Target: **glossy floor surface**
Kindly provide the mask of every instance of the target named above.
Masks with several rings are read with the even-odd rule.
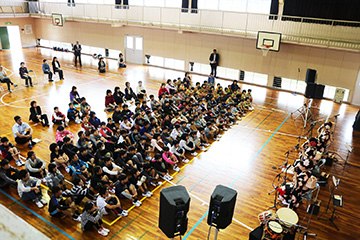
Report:
[[[267,195],[272,189],[273,178],[280,172],[271,167],[280,167],[286,158],[285,153],[298,143],[297,137],[305,133],[309,128],[304,129],[301,119],[295,119],[298,113],[290,114],[303,105],[305,98],[300,95],[243,84],[241,88],[253,90],[255,110],[247,115],[240,123],[224,133],[220,141],[212,143],[207,152],[201,152],[198,157],[179,172],[170,183],[166,183],[154,191],[154,196],[149,199],[144,199],[141,207],[132,209],[127,217],[120,219],[110,226],[109,239],[167,239],[158,227],[159,196],[162,188],[177,185],[184,185],[191,196],[191,202],[187,234],[182,239],[207,239],[209,227],[206,222],[209,198],[216,185],[221,184],[235,189],[238,193],[232,225],[219,232],[218,239],[248,239],[250,231],[259,225],[257,215],[273,205],[274,194]],[[62,112],[66,112],[71,87],[76,85],[81,96],[85,96],[99,118],[105,121],[107,116],[104,110],[105,90],[119,86],[124,90],[124,82],[129,81],[134,89],[138,81],[142,80],[147,91],[156,95],[161,83],[170,78],[183,77],[184,73],[160,68],[131,64],[125,69],[117,69],[115,60],[107,60],[109,69],[104,75],[97,72],[97,61],[88,56],[83,56],[83,69],[73,67],[73,54],[56,52],[48,49],[34,48],[18,52],[4,51],[0,52],[0,63],[15,73],[10,78],[20,85],[11,93],[1,90],[0,101],[0,136],[6,136],[14,143],[11,129],[14,124],[13,117],[19,114],[26,122],[29,115],[29,102],[35,99],[50,118],[54,106],[58,106]],[[318,235],[307,239],[360,239],[359,223],[360,219],[360,167],[359,133],[353,132],[352,125],[358,108],[347,104],[338,104],[328,100],[314,100],[311,110],[317,121],[338,114],[334,138],[336,138],[330,149],[345,158],[347,153],[345,142],[355,147],[349,158],[349,164],[344,168],[338,164],[328,167],[324,171],[341,179],[339,187],[335,193],[343,196],[345,206],[337,209],[338,217],[334,220],[340,230],[338,231],[327,221],[318,220],[318,216],[312,216],[309,231]],[[95,232],[83,233],[79,224],[68,218],[62,220],[50,218],[46,207],[40,210],[32,203],[21,201],[14,189],[0,190],[0,202],[49,237],[53,239],[99,239],[103,238]],[[56,127],[45,128],[30,123],[34,130],[34,136],[43,140],[32,149],[41,157],[49,163],[49,144],[54,142]],[[42,58],[50,59],[57,55],[64,70],[65,80],[48,83],[41,73]],[[18,75],[19,64],[24,59],[28,68],[36,71],[38,84],[31,88],[25,88]],[[306,213],[306,201],[298,208],[299,224],[306,226],[310,215]],[[329,198],[329,185],[321,187],[319,198],[322,202],[320,213],[323,212]],[[288,161],[292,164],[298,153],[291,150]],[[193,83],[205,80],[205,76],[198,76],[193,74]],[[68,128],[75,133],[80,129],[80,125],[72,124]],[[112,215],[104,218],[109,224],[116,219]],[[24,157],[28,149],[23,146],[18,146]],[[230,81],[219,81],[225,87]],[[124,207],[129,208],[131,204],[124,202]],[[323,122],[319,121],[315,129]],[[215,236],[213,230],[211,239]],[[325,217],[330,217],[328,212]]]

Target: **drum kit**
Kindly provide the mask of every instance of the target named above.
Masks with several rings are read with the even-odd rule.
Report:
[[[300,221],[296,212],[289,208],[279,208],[275,214],[272,210],[261,213],[258,216],[260,223],[264,225],[264,228],[262,238],[264,240],[281,240],[285,234],[289,234],[294,235],[296,230],[300,227],[300,228],[304,228],[296,224]]]

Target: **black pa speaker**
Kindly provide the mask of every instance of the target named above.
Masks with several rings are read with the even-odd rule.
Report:
[[[305,82],[308,83],[315,83],[316,81],[316,77],[317,71],[313,69],[309,69],[309,67],[307,70]]]
[[[236,191],[230,188],[221,185],[217,185],[211,196],[210,202],[209,211],[207,222],[210,225],[215,225],[219,229],[224,229],[231,224],[233,216],[235,205],[237,195]]]
[[[308,83],[306,87],[305,93],[305,97],[308,98],[313,98],[315,97],[315,93],[317,84],[313,83]]]
[[[159,223],[159,227],[168,238],[173,238],[178,235],[184,235],[187,229],[188,221],[187,214],[189,210],[190,202],[190,198],[186,189],[184,186],[175,186],[162,189],[160,193],[160,204]]]
[[[314,98],[317,99],[323,99],[325,85],[317,84],[316,86]]]

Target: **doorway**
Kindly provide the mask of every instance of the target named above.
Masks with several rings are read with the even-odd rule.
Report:
[[[8,26],[4,27],[0,27],[0,33],[1,49],[11,49],[13,50],[22,48],[19,26]]]
[[[10,49],[13,50],[18,49],[22,49],[22,45],[21,41],[20,32],[19,26],[7,26],[7,30],[10,44]]]
[[[136,63],[139,64],[143,64],[143,37],[139,36],[135,36],[127,35],[125,37],[125,49],[126,57],[125,55],[126,62]]]

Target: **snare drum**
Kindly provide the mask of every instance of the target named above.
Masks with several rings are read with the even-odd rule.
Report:
[[[281,225],[278,222],[274,221],[270,221],[265,224],[263,233],[262,238],[264,240],[280,240],[282,239],[282,235],[283,229]]]
[[[279,219],[280,223],[285,229],[285,230],[293,232],[294,231],[296,227],[292,224],[297,224],[299,219],[297,213],[291,209],[289,208],[281,208],[277,210],[276,214],[278,219]]]

